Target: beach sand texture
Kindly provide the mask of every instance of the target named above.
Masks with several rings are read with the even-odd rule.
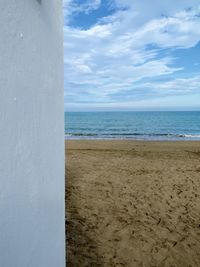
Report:
[[[200,267],[200,142],[157,142],[123,141],[66,141],[66,148],[66,203],[67,219],[66,223],[67,229],[67,266],[83,267],[88,266],[115,266],[136,267],[140,266],[177,267]]]

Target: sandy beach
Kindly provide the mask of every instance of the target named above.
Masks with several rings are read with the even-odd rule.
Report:
[[[123,141],[66,141],[66,197],[67,217],[66,221],[67,231],[67,266],[81,267],[88,266],[97,266],[154,267],[200,267],[200,142],[157,142]]]

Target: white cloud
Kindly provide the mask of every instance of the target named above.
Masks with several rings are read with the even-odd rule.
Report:
[[[101,0],[90,0],[86,1],[81,4],[76,2],[77,1],[69,0],[64,0],[63,4],[65,9],[65,12],[66,10],[68,14],[74,13],[78,13],[82,12],[87,14],[99,8],[101,4]]]
[[[200,75],[190,78],[179,78],[160,83],[152,83],[146,84],[146,86],[157,91],[161,93],[168,94],[172,93],[173,94],[187,94],[193,92],[200,93]]]
[[[118,8],[123,6],[123,10],[119,9],[112,15],[105,18],[101,18],[97,24],[92,26],[87,30],[75,28],[68,25],[64,26],[65,75],[66,97],[72,98],[77,100],[85,95],[86,101],[88,96],[88,101],[107,101],[107,94],[115,93],[134,88],[135,83],[141,82],[141,86],[147,86],[145,79],[153,79],[175,73],[184,69],[181,67],[174,67],[175,59],[163,53],[163,49],[186,48],[190,48],[196,45],[200,39],[200,9],[197,5],[200,1],[194,1],[178,0],[160,1],[156,0],[150,1],[115,0],[115,4]],[[88,13],[100,7],[101,1],[85,1],[83,5],[78,5],[72,0],[65,0],[65,15],[68,16],[74,12],[83,12]],[[177,88],[177,82],[181,83],[181,80],[160,84],[160,89],[166,87],[166,91],[171,92],[172,88]],[[189,84],[192,91],[195,86],[191,86],[191,80]],[[158,85],[154,84],[156,91]]]

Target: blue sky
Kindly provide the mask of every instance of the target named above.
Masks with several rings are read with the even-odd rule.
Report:
[[[166,1],[152,0],[64,0],[64,53],[65,75],[65,109],[73,111],[104,110],[200,110],[200,0],[170,0]]]

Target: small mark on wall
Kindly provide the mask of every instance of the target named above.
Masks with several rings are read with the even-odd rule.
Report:
[[[41,4],[42,0],[37,0],[38,3]]]

